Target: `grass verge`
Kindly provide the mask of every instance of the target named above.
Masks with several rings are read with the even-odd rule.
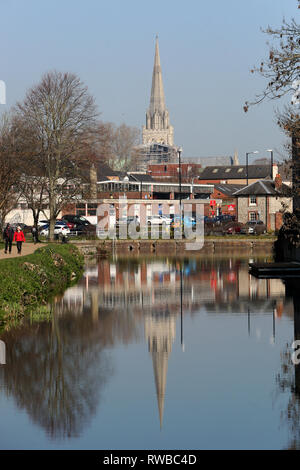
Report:
[[[23,316],[26,312],[31,313],[39,306],[45,305],[54,296],[62,292],[73,283],[76,282],[83,272],[83,257],[75,246],[69,245],[50,244],[45,247],[37,249],[33,254],[17,258],[6,259],[0,261],[0,327],[10,320]]]

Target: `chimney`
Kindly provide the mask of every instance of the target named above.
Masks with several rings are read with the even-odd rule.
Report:
[[[276,176],[278,173],[278,167],[277,163],[273,163],[272,170],[272,179],[275,180]]]
[[[277,190],[281,190],[282,184],[282,178],[280,174],[277,174],[275,177],[275,189]]]

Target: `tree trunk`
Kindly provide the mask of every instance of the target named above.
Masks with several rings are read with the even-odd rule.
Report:
[[[55,215],[55,203],[52,195],[49,195],[49,207],[50,211],[49,230],[49,239],[50,241],[54,241],[54,230],[56,218]]]

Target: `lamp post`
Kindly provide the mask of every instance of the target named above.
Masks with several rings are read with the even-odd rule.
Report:
[[[253,151],[251,152],[247,152],[246,155],[246,173],[247,187],[248,185],[248,156],[251,154],[256,154],[260,152],[256,151]]]
[[[270,175],[272,180],[273,178],[273,151],[272,149],[268,149],[265,151],[270,152],[271,160],[271,168]]]
[[[178,147],[177,151],[178,155],[179,169],[179,193],[180,211],[180,225],[181,227],[182,219],[182,213],[181,200],[182,196],[181,191],[181,159],[182,147]]]
[[[197,177],[193,177],[192,180],[192,194],[194,198],[194,180],[198,178]]]

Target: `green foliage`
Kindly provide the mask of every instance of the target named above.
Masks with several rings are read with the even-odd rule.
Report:
[[[47,302],[56,294],[60,293],[81,275],[83,268],[83,257],[77,248],[71,245],[62,245],[55,244],[37,249],[33,254],[19,258],[6,259],[0,261],[0,320],[4,321],[8,320],[11,316],[21,315],[28,309]]]

